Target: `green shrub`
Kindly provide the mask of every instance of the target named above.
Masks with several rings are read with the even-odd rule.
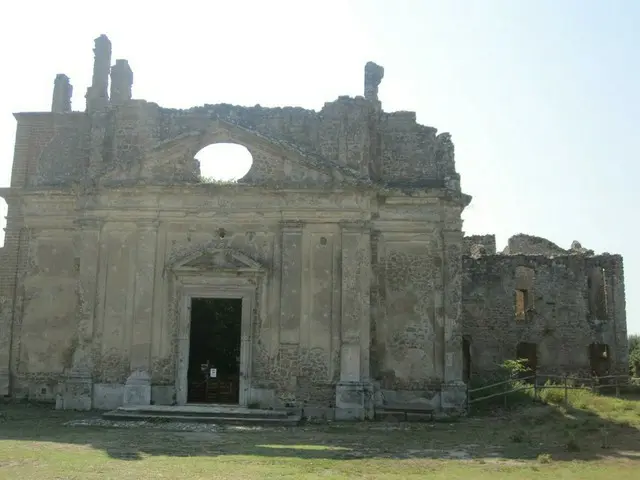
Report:
[[[469,387],[471,391],[470,399],[472,403],[471,410],[477,412],[491,410],[497,407],[513,407],[526,402],[530,404],[532,399],[533,386],[528,384],[521,380],[529,371],[526,365],[526,360],[523,359],[519,360],[508,360],[501,364],[497,370],[491,374],[480,377],[472,377],[469,383]],[[475,392],[472,390],[482,387],[493,385],[494,386]]]
[[[640,377],[640,335],[630,335],[628,339],[629,355],[629,365],[630,375],[634,377]]]
[[[552,462],[552,457],[550,454],[546,453],[542,453],[537,456],[537,459],[539,463],[547,464]]]

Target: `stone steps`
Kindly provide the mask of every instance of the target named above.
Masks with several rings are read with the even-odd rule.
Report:
[[[110,420],[130,421],[185,422],[219,424],[252,425],[294,426],[299,424],[302,418],[300,413],[289,412],[281,410],[265,410],[213,405],[187,405],[185,406],[149,406],[121,407],[115,410],[104,413],[103,418]]]

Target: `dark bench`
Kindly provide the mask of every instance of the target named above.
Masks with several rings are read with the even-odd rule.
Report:
[[[382,406],[382,413],[404,413],[404,418],[406,422],[408,419],[408,414],[411,413],[426,415],[428,415],[433,422],[435,412],[434,408],[428,405],[424,405],[416,403],[401,404],[395,403],[393,404],[386,404]]]

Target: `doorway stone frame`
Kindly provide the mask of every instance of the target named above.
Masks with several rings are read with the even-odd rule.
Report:
[[[265,270],[261,265],[243,254],[229,249],[212,249],[204,248],[195,254],[184,257],[170,267],[174,275],[170,293],[170,298],[175,306],[176,322],[176,330],[175,334],[176,344],[175,381],[176,405],[187,405],[191,315],[191,303],[193,298],[233,298],[242,300],[241,325],[239,400],[238,405],[246,407],[250,403],[253,338],[253,320],[257,314],[256,303],[263,283]],[[209,263],[201,261],[205,256],[209,259],[218,257],[217,261]]]

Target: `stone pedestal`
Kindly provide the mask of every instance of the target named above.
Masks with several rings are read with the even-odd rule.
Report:
[[[441,395],[441,406],[443,413],[458,414],[463,414],[466,412],[467,396],[467,385],[463,382],[451,382],[449,383],[442,384]]]
[[[56,409],[69,410],[91,410],[92,404],[93,384],[91,374],[87,371],[71,371],[61,385],[56,400]]]
[[[147,371],[141,370],[135,370],[128,378],[124,387],[123,406],[128,406],[151,405],[151,378]]]
[[[336,401],[335,420],[364,420],[373,418],[373,387],[369,382],[341,381],[336,386]]]
[[[8,368],[0,368],[0,396],[9,396],[10,374]]]

